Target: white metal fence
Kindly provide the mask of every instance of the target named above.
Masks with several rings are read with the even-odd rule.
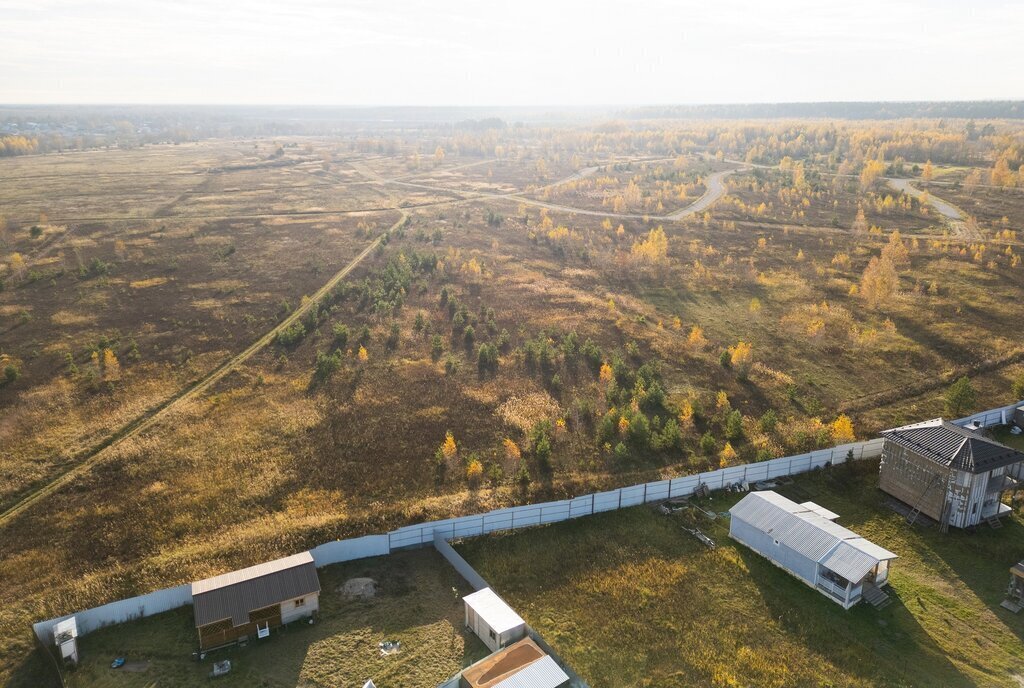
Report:
[[[744,481],[750,483],[798,474],[844,462],[852,455],[854,460],[879,458],[884,440],[877,438],[870,440],[762,462],[735,466],[699,474],[640,484],[563,500],[495,510],[484,514],[460,517],[407,526],[387,533],[325,543],[310,550],[317,567],[368,557],[385,555],[396,549],[433,544],[435,531],[445,540],[478,536],[498,531],[533,527],[627,507],[693,494],[702,483],[713,490]],[[162,612],[191,603],[190,585],[182,585],[76,613],[80,635],[101,627]],[[1020,403],[985,411],[952,422],[964,426],[976,421],[983,427],[1007,423]],[[52,643],[52,626],[71,615],[34,623],[34,632],[44,644]]]

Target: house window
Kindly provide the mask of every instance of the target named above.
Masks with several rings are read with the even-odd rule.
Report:
[[[977,502],[976,502],[972,504],[971,514],[972,513],[973,514],[977,513],[977,506],[978,506]]]
[[[492,640],[497,640],[497,637],[493,629],[489,629],[489,635]]]
[[[301,607],[305,605],[305,601],[304,598],[296,598],[293,603],[294,607]]]

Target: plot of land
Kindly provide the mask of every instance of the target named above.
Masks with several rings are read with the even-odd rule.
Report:
[[[327,567],[319,570],[321,584],[320,613],[315,625],[298,622],[274,632],[270,638],[209,653],[202,662],[191,659],[197,644],[190,607],[105,629],[84,637],[80,646],[83,665],[69,676],[68,688],[126,688],[136,686],[206,686],[213,662],[229,658],[232,672],[216,681],[216,686],[280,688],[327,686],[361,686],[370,678],[380,686],[434,686],[490,653],[475,635],[464,630],[461,596],[472,591],[433,548]],[[355,598],[343,593],[343,583],[354,577],[370,577],[378,583],[376,596]],[[401,642],[400,652],[382,657],[377,644],[388,639]],[[125,657],[131,665],[115,670],[108,665],[116,657]]]
[[[457,549],[594,688],[713,686],[1017,686],[1024,653],[1024,620],[999,608],[1012,565],[1024,555],[1024,526],[1015,518],[1000,530],[982,529],[975,533],[939,533],[937,528],[908,528],[902,518],[884,505],[884,495],[875,488],[877,462],[866,462],[852,470],[836,469],[801,478],[779,491],[801,501],[810,499],[842,515],[838,522],[900,555],[892,566],[890,593],[895,602],[880,612],[862,603],[848,612],[758,555],[728,538],[728,518],[698,519],[698,526],[719,544],[710,552],[680,528],[687,516],[664,516],[646,506],[538,529],[465,542]],[[724,513],[740,496],[722,494],[705,506]]]

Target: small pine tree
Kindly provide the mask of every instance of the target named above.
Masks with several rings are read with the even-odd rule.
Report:
[[[945,407],[947,415],[954,417],[959,417],[973,408],[976,402],[976,393],[969,379],[965,375],[953,383],[948,390],[945,397]]]

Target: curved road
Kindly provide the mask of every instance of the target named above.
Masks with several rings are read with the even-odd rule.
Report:
[[[940,198],[928,193],[927,200],[932,207],[937,210],[949,226],[961,237],[968,240],[973,240],[983,238],[971,232],[965,220],[967,214],[957,207]],[[909,179],[901,178],[886,178],[888,185],[895,190],[905,193],[918,200],[927,193],[914,186]]]

